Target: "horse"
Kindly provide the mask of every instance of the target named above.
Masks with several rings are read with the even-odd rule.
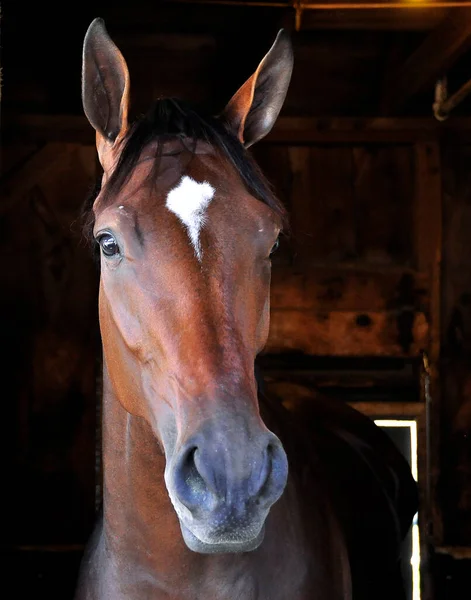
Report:
[[[103,19],[95,19],[87,30],[83,44],[82,98],[85,115],[96,133],[96,149],[103,172],[88,215],[88,228],[100,257],[99,315],[103,354],[102,434],[103,504],[82,560],[75,593],[75,600],[359,600],[404,598],[399,562],[401,545],[417,508],[417,489],[407,462],[386,435],[371,420],[343,404],[324,399],[287,409],[278,399],[267,396],[255,362],[266,343],[269,329],[271,256],[287,223],[286,212],[248,150],[271,130],[284,103],[294,63],[290,36],[282,29],[252,76],[243,84],[218,114],[204,112],[177,98],[161,98],[143,115],[128,121],[130,81],[126,60],[108,34]]]

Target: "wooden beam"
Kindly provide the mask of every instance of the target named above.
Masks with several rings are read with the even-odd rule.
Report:
[[[348,403],[358,411],[373,418],[384,418],[409,419],[413,420],[418,418],[418,416],[422,415],[424,410],[424,404],[420,402],[369,402],[353,401]]]
[[[304,11],[301,26],[301,31],[316,30],[340,30],[397,31],[424,31],[433,29],[444,17],[448,8],[423,8],[416,6],[414,10],[392,9],[386,10],[372,9],[343,11],[339,18],[339,11],[334,9],[329,11]],[[292,12],[285,17],[287,22],[294,21]]]
[[[20,143],[55,143],[59,142],[88,144],[93,145],[95,141],[95,132],[84,116],[72,115],[19,114],[15,115],[4,114],[2,121],[2,146]]]
[[[433,141],[442,136],[452,135],[454,139],[460,138],[462,140],[471,139],[471,118],[451,118],[444,122],[438,122],[434,117],[410,118],[389,118],[377,117],[363,118],[333,117],[320,118],[306,117],[286,117],[279,118],[273,130],[264,140],[268,142],[293,144],[328,143],[379,143],[383,144],[412,143],[420,141]]]
[[[138,33],[143,30],[172,32],[179,34],[187,30],[190,22],[192,31],[219,35],[235,31],[235,27],[247,23],[247,13],[252,23],[265,24],[271,19],[275,27],[279,25],[294,30],[295,20],[295,12],[292,7],[282,8],[275,8],[263,5],[250,7],[249,14],[247,7],[239,2],[232,6],[213,5],[206,10],[202,10],[200,5],[182,4],[172,2],[160,2],[159,8],[152,11],[136,11],[132,13],[123,4],[123,8],[114,6],[109,12],[110,31],[132,31]],[[433,7],[414,6],[410,11],[402,8],[374,9],[369,7],[362,10],[340,10],[336,7],[329,10],[304,10],[301,22],[301,31],[336,30],[346,30],[423,31],[433,29],[450,8],[433,6]]]
[[[344,268],[321,266],[311,266],[302,272],[296,271],[291,267],[274,265],[272,270],[271,291],[271,307],[278,310],[343,311],[355,311],[359,313],[371,311],[385,311],[390,310],[404,276],[411,277],[414,291],[417,297],[416,303],[427,311],[431,284],[430,277],[426,274],[397,267],[393,269],[379,269]]]
[[[51,143],[46,145],[33,154],[25,164],[19,169],[9,174],[1,180],[0,191],[2,197],[1,214],[7,212],[20,198],[25,197],[32,187],[36,184],[40,184],[43,179],[50,178],[52,174],[58,170],[58,164],[62,165],[66,163],[69,157],[78,148],[72,144]]]
[[[435,140],[440,136],[449,134],[462,140],[471,139],[471,118],[455,117],[441,123],[432,117],[414,118],[393,118],[381,117],[361,118],[337,117],[327,118],[301,117],[281,117],[270,134],[266,138],[267,142],[292,144],[327,143],[388,143],[393,144]],[[95,145],[94,131],[84,116],[76,115],[16,114],[18,115],[4,115],[2,122],[2,145],[32,143],[67,142]]]
[[[2,200],[0,211],[0,216],[4,215],[20,202],[28,200],[32,188],[42,185],[44,181],[59,180],[67,171],[85,174],[88,178],[89,182],[93,182],[97,176],[95,153],[94,149],[78,144],[56,142],[47,144],[35,152],[20,168],[14,169],[0,180],[0,196]]]
[[[441,342],[440,326],[441,298],[442,212],[442,191],[440,146],[437,142],[425,143],[416,143],[414,150],[415,160],[415,187],[414,220],[415,257],[417,268],[422,272],[427,273],[431,286],[429,292],[429,308],[427,314],[428,328],[428,337],[423,348],[427,353],[430,366],[428,392],[425,392],[425,379],[421,392],[426,405],[425,420],[425,435],[424,440],[426,456],[426,464],[423,511],[425,519],[428,525],[424,535],[428,541],[441,542],[443,526],[438,493],[438,485],[440,477],[440,432],[442,416],[441,401],[441,384],[438,370]]]
[[[430,359],[434,364],[438,360],[440,349],[440,280],[442,240],[442,192],[440,150],[438,143],[417,143],[415,147],[415,205],[414,224],[415,254],[416,264],[419,271],[426,274],[429,281],[433,282],[431,291],[429,320],[431,324],[430,331],[430,339],[427,349]]]
[[[270,332],[265,352],[272,353],[296,351],[316,356],[387,356],[391,357],[418,356],[426,343],[428,335],[428,324],[424,313],[415,313],[412,328],[413,341],[407,353],[400,346],[395,312],[389,311],[370,311],[361,314],[361,320],[358,319],[359,315],[357,311],[325,311],[273,308],[271,312]]]
[[[438,546],[434,548],[437,554],[450,556],[458,560],[471,560],[471,548],[466,546]]]
[[[388,144],[424,142],[436,140],[441,137],[451,136],[453,140],[467,141],[471,139],[471,117],[453,117],[444,122],[439,122],[432,117],[414,118],[389,118],[385,117],[357,118],[343,117],[339,118],[281,117],[265,141],[272,143],[301,144],[375,143]],[[95,141],[94,131],[85,118],[80,115],[63,115],[19,114],[17,115],[4,115],[2,121],[2,144],[4,148],[11,144],[64,142],[94,145]]]
[[[388,115],[394,115],[400,113],[406,106],[408,101],[414,96],[429,89],[431,93],[430,105],[433,101],[432,87],[437,78],[444,74],[463,53],[471,47],[471,8],[459,8],[450,10],[445,18],[426,38],[416,51],[407,59],[403,65],[388,78],[387,93],[383,100],[382,113]]]

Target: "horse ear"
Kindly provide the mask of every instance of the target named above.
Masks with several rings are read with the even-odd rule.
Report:
[[[128,125],[127,117],[129,104],[129,75],[126,62],[121,53],[108,35],[103,19],[97,18],[90,25],[85,36],[83,48],[82,65],[82,101],[85,114],[91,124],[97,132],[97,147],[100,155],[106,148],[111,147],[125,135]]]
[[[278,34],[274,43],[259,65],[256,71],[234,95],[225,108],[221,116],[229,126],[246,148],[263,138],[272,128],[278,116],[286,96],[293,68],[293,51],[289,35],[282,29]]]

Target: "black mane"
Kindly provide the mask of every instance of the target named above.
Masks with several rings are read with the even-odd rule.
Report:
[[[177,137],[195,142],[199,140],[205,141],[214,146],[228,158],[238,172],[248,191],[255,197],[276,211],[286,227],[286,215],[284,207],[274,194],[270,185],[251,156],[240,142],[228,129],[222,120],[200,112],[188,104],[176,99],[159,99],[153,106],[148,113],[138,118],[132,125],[126,139],[117,167],[107,183],[104,191],[108,197],[116,196],[129,179],[143,150],[152,142],[158,142]],[[101,190],[99,182],[84,205],[85,230],[87,237],[91,238],[94,222],[92,207],[94,200]],[[159,160],[162,150],[162,144],[157,143],[156,158],[152,174],[153,179],[158,176]]]

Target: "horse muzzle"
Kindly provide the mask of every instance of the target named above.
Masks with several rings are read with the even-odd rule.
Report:
[[[246,536],[240,536],[240,531],[237,531],[236,535],[227,532],[223,535],[210,536],[218,541],[209,542],[203,541],[198,537],[180,520],[180,524],[183,538],[188,548],[193,551],[203,554],[241,553],[255,550],[262,544],[264,537],[264,526],[263,524],[258,534],[253,537],[251,536],[244,539],[238,539]]]
[[[176,451],[173,458],[167,465],[165,477],[170,497],[179,519],[184,540],[190,549],[200,553],[245,552],[256,549],[263,541],[265,521],[271,507],[282,495],[287,482],[288,466],[286,455],[279,439],[260,424],[255,433],[245,426],[238,430],[222,431],[208,425]]]

